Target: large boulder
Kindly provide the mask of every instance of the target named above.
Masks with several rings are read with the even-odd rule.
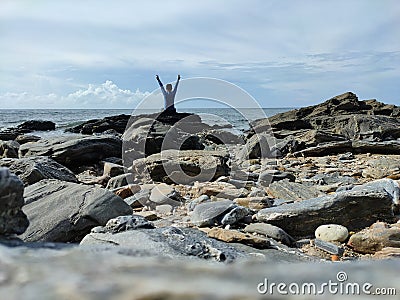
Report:
[[[345,191],[330,195],[296,202],[260,210],[256,216],[259,221],[269,223],[281,228],[293,236],[300,237],[307,237],[312,236],[317,228],[321,225],[332,223],[339,224],[345,226],[350,230],[358,230],[370,225],[379,220],[391,222],[394,218],[392,211],[393,195],[391,195],[383,189],[372,187],[365,187],[352,191]]]
[[[41,156],[48,156],[59,163],[68,167],[75,167],[84,164],[94,163],[108,157],[121,157],[122,149],[122,142],[120,139],[113,136],[93,136],[71,135],[54,138],[43,139],[33,143],[27,143],[20,146],[19,153],[20,157]]]
[[[152,180],[157,182],[189,184],[198,181],[212,181],[222,176],[228,175],[230,169],[227,163],[230,155],[225,151],[187,150],[165,150],[160,153],[151,155],[147,157],[133,161],[131,168],[133,173],[138,176],[142,176],[142,179],[147,181]]]
[[[33,184],[43,179],[57,179],[63,181],[73,182],[77,182],[76,176],[67,168],[48,157],[30,157],[18,159],[4,159],[0,160],[0,166],[7,167],[14,173],[23,181],[25,186]]]
[[[17,127],[18,130],[25,133],[35,131],[46,131],[55,130],[56,125],[55,123],[51,121],[37,120],[29,120],[31,121],[26,121],[19,125]]]
[[[0,158],[18,158],[18,152],[20,145],[18,142],[14,141],[0,141]]]
[[[25,231],[29,224],[27,217],[22,211],[21,208],[24,204],[24,200],[23,196],[24,188],[22,181],[17,176],[13,174],[6,168],[0,168],[0,235],[16,234],[20,234]]]
[[[74,183],[63,182],[49,179],[51,180],[43,180],[26,188],[24,193],[25,201],[24,211],[28,217],[30,225],[25,233],[20,237],[25,241],[71,242],[78,241],[90,232],[91,228],[101,225],[105,226],[109,219],[119,216],[132,214],[132,209],[119,197],[107,190],[92,186],[87,186]]]

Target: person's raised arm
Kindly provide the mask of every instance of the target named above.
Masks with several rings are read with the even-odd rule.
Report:
[[[167,93],[166,92],[164,88],[163,84],[160,79],[158,75],[156,75],[156,80],[157,80],[159,85],[161,89],[163,94]]]
[[[177,88],[181,77],[179,76],[181,75],[178,75],[176,83],[174,87],[174,92],[176,93]]]
[[[161,81],[158,74],[157,76],[156,74],[156,79],[158,82],[161,88],[162,86],[163,88],[163,83]]]

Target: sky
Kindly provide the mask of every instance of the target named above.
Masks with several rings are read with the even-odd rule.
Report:
[[[173,0],[169,1],[153,0],[146,1],[126,0],[105,1],[101,0],[0,0],[0,108],[132,108],[158,88],[154,77],[158,73],[164,82],[175,82],[178,73],[184,79],[207,77],[227,81],[246,91],[263,107],[297,107],[315,104],[347,91],[356,93],[360,100],[375,98],[382,102],[400,105],[400,4],[398,0],[342,0],[328,1],[306,0],[299,1],[283,0],[209,0],[195,1]],[[182,79],[182,89],[186,83]]]

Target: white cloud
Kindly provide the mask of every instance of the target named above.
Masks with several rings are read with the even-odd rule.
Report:
[[[85,89],[80,89],[67,95],[58,95],[54,93],[43,95],[35,95],[27,92],[17,93],[8,92],[0,95],[0,107],[5,109],[30,108],[112,108],[116,109],[121,108],[132,108],[151,93],[147,92],[141,92],[138,88],[136,91],[126,90],[120,88],[110,80],[98,85],[91,84]]]

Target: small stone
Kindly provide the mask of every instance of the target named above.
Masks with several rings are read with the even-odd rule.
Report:
[[[168,185],[164,183],[161,183],[154,187],[151,191],[150,198],[149,198],[151,202],[155,203],[157,205],[165,204],[169,204],[174,206],[178,206],[182,203],[181,202],[183,199],[179,193],[179,192],[174,189],[173,187]]]
[[[349,160],[353,160],[355,158],[352,152],[347,152],[338,156],[338,160],[344,161]]]
[[[162,204],[164,205],[160,205],[156,206],[156,212],[162,215],[170,215],[173,213],[174,207],[172,205],[166,204]]]
[[[276,226],[270,224],[264,223],[252,223],[254,224],[250,224],[245,227],[244,231],[251,233],[257,233],[272,238],[285,244],[289,246],[292,246],[295,241],[295,240],[282,229]]]
[[[328,224],[326,225],[322,225],[317,228],[315,232],[315,237],[318,239],[328,242],[344,242],[347,238],[349,234],[347,228],[341,225],[333,224]]]
[[[125,173],[125,169],[123,166],[113,163],[109,162],[105,162],[104,165],[103,171],[103,175],[110,176],[108,177],[113,177],[124,174]]]
[[[222,218],[221,223],[223,225],[232,225],[243,219],[245,217],[251,213],[249,209],[241,206],[237,206],[231,210]]]
[[[193,211],[196,205],[198,205],[198,204],[210,201],[210,199],[208,195],[203,195],[193,200],[188,203],[188,211]]]
[[[219,228],[213,228],[207,232],[207,236],[213,238],[229,243],[240,243],[251,246],[255,248],[261,249],[265,249],[270,247],[270,242],[266,239],[255,236],[248,234],[243,233],[235,230],[230,230]]]
[[[144,228],[149,229],[154,228],[154,225],[143,217],[139,215],[128,215],[126,216],[120,216],[109,220],[106,225],[105,227],[109,232],[114,233],[115,233],[128,230],[132,230],[140,228]]]
[[[235,203],[242,206],[247,207],[251,209],[259,210],[265,208],[272,207],[273,203],[272,199],[271,199],[267,197],[247,197],[245,198],[238,198],[234,200],[234,204]]]
[[[136,212],[135,215],[138,215],[143,217],[147,220],[150,221],[154,221],[159,219],[159,218],[156,213],[155,213],[152,211],[142,211],[140,212]]]
[[[219,216],[223,214],[227,211],[232,209],[237,206],[230,200],[221,200],[223,201],[208,202],[199,204],[194,208],[193,213],[191,217],[191,222],[195,225],[200,227],[205,226],[210,226],[215,224]]]
[[[273,182],[274,182],[282,180],[287,179],[291,182],[294,182],[296,178],[293,174],[286,172],[282,172],[278,170],[267,170],[260,174],[258,181],[258,183],[262,185],[263,186],[268,186]]]
[[[125,199],[131,196],[132,196],[139,191],[140,191],[140,186],[136,184],[132,184],[119,188],[114,192],[115,194],[123,199]]]

